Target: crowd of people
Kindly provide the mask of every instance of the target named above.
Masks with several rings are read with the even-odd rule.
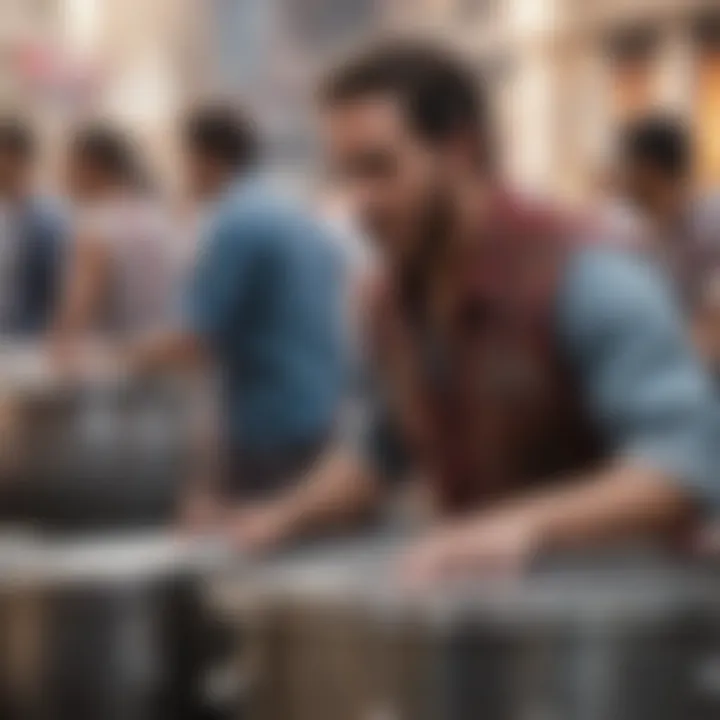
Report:
[[[74,351],[87,338],[111,341],[116,360],[132,376],[181,367],[217,373],[220,399],[218,451],[183,491],[178,513],[190,530],[223,532],[241,548],[263,551],[353,522],[399,494],[412,494],[432,522],[402,568],[413,582],[526,563],[538,552],[647,535],[668,542],[689,541],[720,502],[720,430],[713,376],[720,360],[720,201],[702,197],[692,187],[692,140],[682,125],[663,117],[644,118],[619,132],[618,160],[602,204],[583,212],[517,192],[503,177],[488,100],[475,75],[451,51],[421,42],[397,41],[378,46],[332,70],[319,91],[320,130],[333,181],[352,211],[354,227],[374,247],[372,263],[348,262],[347,233],[316,208],[280,193],[263,170],[263,148],[252,122],[229,106],[196,108],[181,124],[182,165],[198,221],[179,223],[148,176],[135,146],[111,126],[98,124],[78,129],[67,148],[63,203],[51,203],[34,192],[37,145],[26,124],[0,122],[0,326],[7,341],[32,336],[59,365],[71,365]],[[181,238],[197,233],[190,261]]]

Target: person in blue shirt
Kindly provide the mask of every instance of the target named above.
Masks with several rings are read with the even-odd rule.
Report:
[[[225,107],[205,107],[193,113],[184,124],[184,140],[188,177],[195,195],[205,203],[205,221],[195,267],[184,297],[180,329],[135,350],[130,365],[140,372],[202,357],[211,358],[218,371],[223,406],[222,451],[224,462],[222,495],[236,498],[243,507],[267,497],[300,476],[324,449],[333,433],[343,393],[344,369],[342,322],[343,270],[339,253],[322,224],[303,208],[274,190],[259,168],[258,144],[252,126],[237,113]],[[206,505],[204,496],[195,505]]]
[[[274,531],[260,539],[277,543],[375,507],[390,483],[412,478],[453,499],[452,509],[441,505],[427,536],[418,540],[401,567],[412,582],[441,581],[451,574],[524,566],[536,553],[643,537],[669,541],[716,510],[720,501],[720,430],[715,393],[685,334],[680,310],[652,264],[580,224],[556,225],[552,213],[529,211],[523,202],[511,202],[495,167],[489,115],[475,74],[449,52],[421,42],[390,42],[338,68],[322,93],[326,135],[332,165],[354,190],[363,220],[380,247],[389,283],[376,299],[374,344],[381,349],[368,373],[376,380],[360,422],[309,479],[276,504]]]
[[[717,289],[720,282],[720,195],[716,188],[704,193],[695,186],[693,175],[694,145],[691,129],[678,119],[669,116],[654,114],[634,121],[623,127],[619,135],[620,158],[619,167],[624,191],[628,199],[650,227],[643,249],[670,277],[700,351],[717,377],[720,370],[720,312]]]
[[[36,336],[46,330],[54,314],[59,288],[67,231],[66,219],[59,205],[39,195],[34,188],[37,152],[37,142],[31,129],[25,122],[12,118],[0,119],[0,333],[12,337]]]

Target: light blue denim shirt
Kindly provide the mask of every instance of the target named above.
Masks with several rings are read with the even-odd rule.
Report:
[[[580,251],[571,264],[559,299],[558,328],[568,356],[576,365],[587,400],[597,426],[617,456],[626,457],[656,468],[685,487],[707,505],[720,505],[720,415],[713,381],[694,353],[679,306],[674,300],[670,281],[643,259],[617,250],[594,248]]]
[[[237,182],[212,209],[200,247],[200,257],[185,302],[185,320],[190,329],[202,337],[214,351],[221,371],[229,439],[236,447],[258,451],[283,450],[297,443],[311,442],[330,432],[345,388],[342,324],[343,267],[339,252],[322,225],[306,211],[275,192],[263,178],[256,176]]]

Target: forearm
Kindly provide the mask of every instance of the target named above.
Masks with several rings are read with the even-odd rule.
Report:
[[[350,457],[335,450],[328,455],[305,479],[275,501],[285,515],[290,534],[297,536],[327,531],[353,523],[363,517],[377,505],[381,492],[378,484]]]
[[[218,395],[209,376],[197,377],[191,387],[192,405],[191,429],[189,435],[190,455],[190,465],[185,476],[187,480],[185,488],[185,494],[221,497],[226,469],[225,445],[221,425],[222,415]]]
[[[689,497],[672,482],[655,471],[630,464],[614,466],[590,476],[585,480],[518,503],[527,515],[527,522],[536,529],[539,546],[548,549],[599,544],[610,541],[671,534],[693,518],[695,507]]]
[[[200,339],[192,333],[177,331],[166,333],[149,338],[137,344],[130,350],[127,360],[131,374],[147,375],[162,372],[193,369],[199,369],[207,360],[207,355]]]

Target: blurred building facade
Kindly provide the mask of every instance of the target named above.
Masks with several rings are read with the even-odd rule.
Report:
[[[314,140],[313,115],[314,82],[321,69],[339,52],[364,38],[374,35],[384,27],[386,0],[239,0],[205,0],[201,10],[205,17],[203,42],[206,49],[206,91],[248,102],[259,119],[276,168],[307,181],[307,169],[315,163],[318,155]]]
[[[313,153],[304,143],[311,135],[304,121],[310,115],[305,105],[317,70],[364,38],[382,33],[423,34],[443,39],[463,50],[486,78],[496,105],[509,172],[528,187],[551,188],[568,196],[581,196],[592,187],[612,157],[614,133],[621,122],[655,108],[666,110],[687,121],[697,133],[697,179],[706,186],[720,182],[720,140],[715,128],[720,127],[720,0],[263,0],[209,0],[211,32],[205,38],[211,59],[209,76],[227,92],[249,98],[263,113],[265,126],[272,129],[283,154],[301,163]]]
[[[611,157],[614,131],[623,121],[656,108],[673,113],[690,124],[697,133],[697,180],[705,186],[720,182],[720,43],[720,2],[716,0],[394,0],[391,26],[402,32],[413,30],[444,38],[462,47],[486,76],[494,95],[508,153],[508,168],[520,181],[539,188],[552,187],[570,196],[581,194],[593,184],[594,176]]]
[[[48,148],[60,149],[62,136],[68,126],[79,119],[109,115],[120,125],[131,129],[149,143],[154,159],[160,166],[171,156],[168,131],[178,109],[202,83],[203,65],[198,41],[198,16],[193,11],[191,0],[10,0],[0,0],[0,103],[3,110],[30,117],[46,139]]]
[[[177,111],[191,100],[217,94],[248,101],[259,114],[275,154],[290,166],[306,168],[317,157],[312,139],[311,87],[319,69],[363,38],[389,32],[430,34],[462,48],[486,77],[497,107],[510,173],[528,186],[550,187],[571,196],[583,194],[611,156],[614,130],[621,121],[654,107],[666,108],[686,119],[698,134],[697,179],[706,186],[720,181],[720,37],[720,0],[152,0],[0,0],[0,104],[30,111],[52,135],[78,116],[107,113],[146,135],[161,163],[172,156],[172,123]]]

